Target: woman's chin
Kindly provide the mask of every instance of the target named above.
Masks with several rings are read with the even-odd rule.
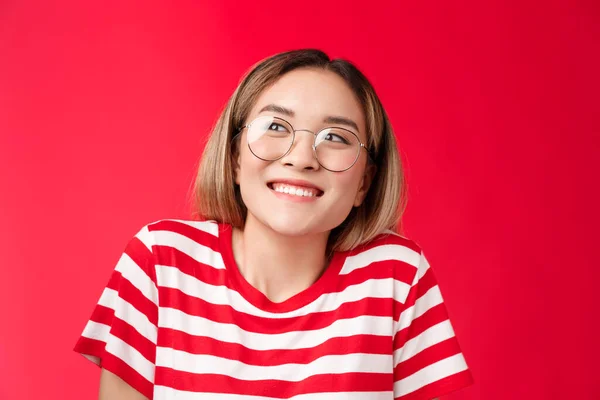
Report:
[[[274,231],[281,235],[288,236],[303,236],[312,234],[316,233],[315,229],[309,225],[303,225],[299,223],[294,224],[293,221],[286,221],[272,220],[267,222],[267,226],[268,226]]]
[[[312,221],[304,216],[281,215],[270,214],[272,215],[264,215],[260,219],[263,225],[280,235],[286,236],[297,237],[316,234],[324,231],[323,230],[319,223],[314,223],[317,221]]]

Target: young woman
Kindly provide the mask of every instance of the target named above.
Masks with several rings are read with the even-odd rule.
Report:
[[[194,220],[162,220],[146,225],[130,240],[75,349],[102,367],[99,399],[213,400],[316,399],[431,399],[470,384],[472,379],[455,336],[434,275],[418,244],[397,233],[404,204],[404,181],[393,131],[376,93],[364,75],[346,60],[331,60],[319,50],[300,50],[277,54],[257,64],[241,81],[215,126],[205,150],[196,181],[198,217]]]

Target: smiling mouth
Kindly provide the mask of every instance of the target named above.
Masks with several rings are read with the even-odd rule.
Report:
[[[267,186],[272,190],[281,193],[302,197],[321,197],[324,192],[318,189],[299,186],[280,183],[268,183]]]

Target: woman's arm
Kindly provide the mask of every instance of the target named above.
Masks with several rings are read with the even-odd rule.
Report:
[[[134,389],[132,387],[119,377],[106,369],[102,368],[100,380],[99,400],[148,400],[147,398]]]

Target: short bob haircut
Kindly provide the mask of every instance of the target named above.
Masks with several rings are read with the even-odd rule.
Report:
[[[282,75],[299,68],[321,69],[335,73],[345,80],[356,96],[363,109],[367,130],[367,148],[377,169],[369,190],[362,204],[353,208],[343,223],[331,231],[327,245],[328,251],[345,251],[367,242],[386,230],[401,233],[401,218],[406,205],[406,193],[405,180],[393,130],[386,113],[374,89],[366,77],[351,62],[341,59],[331,60],[325,52],[314,49],[302,49],[277,54],[258,62],[244,75],[216,123],[205,147],[193,187],[193,218],[226,223],[238,228],[243,228],[248,211],[242,200],[239,187],[234,180],[234,162],[237,150],[232,140],[239,130],[245,124],[251,110],[261,93],[277,81]]]

